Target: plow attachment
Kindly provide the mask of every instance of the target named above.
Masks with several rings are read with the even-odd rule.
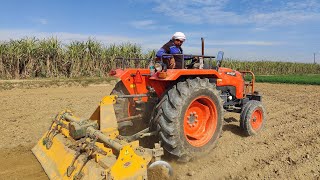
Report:
[[[41,164],[46,173],[50,179],[148,179],[147,170],[149,166],[153,166],[159,164],[164,165],[171,171],[170,165],[166,163],[161,163],[160,158],[163,154],[163,149],[156,143],[154,149],[144,148],[139,145],[139,141],[134,138],[127,138],[119,135],[117,120],[114,113],[113,104],[116,102],[117,96],[107,96],[102,99],[98,108],[89,119],[80,119],[73,115],[71,111],[66,110],[58,114],[52,123],[47,133],[41,139],[32,150],[33,153]],[[139,134],[132,137],[138,137],[142,135]]]

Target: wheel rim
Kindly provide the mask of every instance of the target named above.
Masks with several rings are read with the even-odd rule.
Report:
[[[205,96],[199,96],[191,102],[186,111],[184,117],[184,132],[186,139],[191,145],[195,147],[199,147],[203,146],[209,142],[213,135],[216,129],[217,125],[217,109],[215,104],[209,97]]]
[[[250,119],[251,126],[254,131],[255,129],[255,131],[260,129],[262,124],[263,120],[262,110],[260,109],[256,109],[253,113]]]

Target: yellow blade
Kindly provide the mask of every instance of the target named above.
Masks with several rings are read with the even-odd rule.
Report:
[[[67,169],[75,155],[75,151],[64,145],[67,144],[72,144],[60,134],[57,134],[53,139],[53,143],[49,151],[43,143],[42,140],[45,136],[42,138],[40,140],[37,144],[32,150],[33,153],[36,157],[45,171],[49,178],[53,180],[58,179],[73,179],[74,174],[78,173],[82,163],[83,156],[80,156],[75,163],[75,169],[71,175],[71,177],[67,177]],[[82,179],[102,179],[102,172],[105,170],[91,159],[85,166],[82,171],[83,175]]]

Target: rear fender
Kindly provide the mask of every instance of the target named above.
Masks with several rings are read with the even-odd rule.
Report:
[[[159,78],[157,73],[150,77],[150,73],[149,69],[127,69],[125,70],[117,71],[116,77],[119,77],[130,94],[144,94],[148,92],[146,86],[150,86],[154,88],[159,98],[163,94],[170,85],[175,82],[182,78],[186,77],[187,78],[196,77],[217,78],[217,79],[221,77],[220,73],[213,69],[200,69],[202,70],[196,69],[168,69],[166,78]],[[137,74],[140,74],[141,78],[136,78]],[[145,97],[141,99],[146,102],[147,98]],[[136,81],[139,80],[139,82]]]
[[[148,83],[150,75],[150,73],[149,69],[128,69],[124,70],[120,69],[117,69],[116,72],[117,73],[113,76],[120,78],[125,87],[131,95],[136,94],[144,94],[148,92],[147,88],[145,88],[149,85]],[[147,97],[143,97],[142,99],[143,101],[147,101]]]
[[[174,83],[181,80],[181,79],[196,78],[194,77],[212,78],[216,79],[220,77],[219,73],[216,70],[210,69],[168,69],[166,78],[158,78],[157,73],[149,79],[149,83],[156,91],[159,97]]]

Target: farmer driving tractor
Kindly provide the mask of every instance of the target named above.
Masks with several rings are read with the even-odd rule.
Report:
[[[178,54],[183,54],[183,50],[181,47],[186,38],[185,34],[181,32],[177,32],[173,34],[172,39],[171,39],[159,49],[156,55],[158,61],[160,61],[162,57],[163,62],[166,64],[169,69],[182,69],[182,63],[183,59],[185,60],[189,60],[193,58],[191,56],[187,56],[177,55]],[[172,56],[167,56],[163,54],[176,54]]]

